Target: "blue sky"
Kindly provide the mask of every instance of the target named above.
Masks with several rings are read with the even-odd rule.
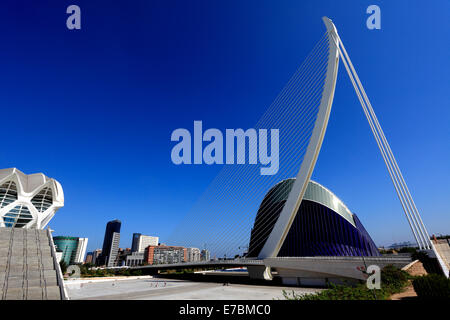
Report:
[[[450,233],[449,205],[450,177],[449,163],[450,113],[449,103],[450,3],[444,0],[426,1],[150,1],[130,1],[119,3],[108,1],[14,1],[0,3],[1,62],[0,97],[2,115],[3,143],[0,167],[16,167],[27,173],[43,172],[61,182],[65,193],[65,205],[49,224],[56,234],[89,237],[89,250],[101,247],[106,222],[116,218],[122,220],[122,247],[130,247],[132,232],[157,235],[164,241],[219,171],[221,166],[175,166],[170,159],[172,130],[180,127],[192,129],[193,121],[201,118],[206,128],[251,128],[276,96],[323,33],[322,16],[329,16],[336,25],[369,96],[427,227],[430,233]],[[330,122],[313,178],[332,190],[357,214],[378,245],[413,239],[410,230],[360,106],[341,64]],[[80,5],[82,14],[82,29],[75,31],[66,29],[66,7],[71,4]],[[372,3],[381,7],[382,30],[367,30],[365,10]]]

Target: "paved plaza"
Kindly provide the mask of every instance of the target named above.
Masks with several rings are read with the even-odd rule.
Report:
[[[198,299],[213,300],[261,300],[284,299],[282,291],[285,290],[291,292],[293,290],[298,294],[306,294],[320,291],[320,289],[276,286],[266,286],[243,284],[227,284],[212,282],[196,282],[183,280],[145,277],[147,278],[143,278],[126,280],[121,279],[119,280],[110,279],[106,280],[84,280],[66,281],[66,288],[68,295],[71,300],[148,300],[172,300],[179,299],[194,300]]]

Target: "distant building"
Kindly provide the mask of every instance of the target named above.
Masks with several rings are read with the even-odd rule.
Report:
[[[132,243],[131,250],[132,252],[136,252],[138,251],[138,247],[139,239],[141,235],[141,233],[133,233],[132,239]]]
[[[112,235],[111,245],[110,250],[105,261],[106,261],[106,266],[109,267],[113,267],[118,265],[119,244],[120,242],[120,233],[116,232],[113,232]]]
[[[91,252],[88,252],[85,259],[84,263],[87,264],[92,264],[93,262],[93,254],[95,253]]]
[[[118,219],[107,222],[105,233],[103,245],[102,252],[97,261],[96,265],[105,265],[111,268],[115,264],[118,252],[120,239],[120,233],[121,223]]]
[[[126,264],[127,255],[128,256],[132,254],[130,253],[132,253],[130,248],[126,248],[126,249],[119,248],[118,251],[118,253],[115,262],[114,261],[114,266],[125,266]]]
[[[98,259],[101,254],[102,250],[101,249],[97,249],[92,252],[93,256],[92,254],[92,264],[96,265]]]
[[[56,249],[62,253],[61,261],[62,259],[67,265],[76,264],[80,264],[84,262],[84,257],[86,253],[88,238],[83,238],[64,236],[55,236],[53,238]]]
[[[77,249],[75,255],[75,263],[84,263],[88,241],[88,238],[78,238],[78,244]]]
[[[211,259],[209,250],[203,249],[201,252],[200,256],[200,260],[203,261],[210,261]]]
[[[158,246],[159,238],[160,237],[158,237],[143,235],[139,233],[134,233],[133,235],[131,252],[137,252],[144,253],[145,249],[149,246]]]
[[[200,261],[201,259],[201,254],[200,249],[196,248],[187,248],[187,261],[189,262],[193,262]]]
[[[161,245],[159,246],[148,246],[145,251],[144,262],[150,265],[157,264],[168,264],[186,262],[187,260],[187,249],[183,247],[173,246],[169,246]]]
[[[144,258],[145,254],[144,253],[136,252],[132,252],[132,253],[126,256],[125,265],[130,267],[134,266],[138,266],[143,264],[144,262]]]

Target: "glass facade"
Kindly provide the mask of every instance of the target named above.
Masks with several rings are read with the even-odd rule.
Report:
[[[17,188],[16,184],[12,181],[8,181],[0,186],[0,208],[2,208],[17,200]]]
[[[374,243],[356,215],[352,214],[345,204],[330,191],[314,181],[310,181],[298,211],[278,255],[282,257],[321,256],[378,256],[379,253]],[[296,179],[288,179],[279,183],[270,190],[260,205],[251,234],[248,257],[257,257],[270,234],[281,212]]]
[[[46,176],[41,173],[37,174],[27,175],[16,168],[8,168],[6,169],[0,169],[0,227],[31,228],[43,229],[49,222],[55,214],[58,209],[64,206],[64,195],[61,185],[55,180]]]
[[[38,194],[31,199],[32,203],[39,212],[45,212],[52,204],[52,192],[50,188],[46,187],[47,188],[42,189]]]
[[[132,244],[131,251],[133,252],[137,252],[138,250],[139,243],[139,239],[141,235],[141,233],[133,233],[132,240]]]
[[[28,223],[34,219],[28,207],[24,203],[16,206],[3,215],[3,221],[6,227],[10,227],[21,228],[27,226]],[[12,181],[8,181],[0,186],[0,208],[5,207],[18,199],[17,185]],[[37,194],[31,201],[32,205],[40,212],[43,212],[49,208],[52,204],[52,193],[50,188],[46,187]]]
[[[29,223],[29,222],[33,220],[33,218],[28,208],[24,205],[20,205],[16,206],[4,215],[3,220],[6,228],[7,227],[21,228],[25,226]]]
[[[324,256],[379,256],[378,250],[363,226],[359,222],[359,228],[355,227],[340,215],[329,208],[313,201],[303,200],[300,208],[295,218],[287,236],[278,254],[279,257]],[[356,214],[353,218],[357,219]]]
[[[355,227],[355,222],[353,218],[353,214],[351,212],[342,201],[329,190],[323,186],[314,181],[310,181],[303,197],[303,200],[308,200],[316,202],[321,204],[329,208],[337,213],[345,219],[351,224]]]
[[[63,252],[62,253],[62,261],[64,261],[67,265],[71,265],[74,262],[78,245],[78,238],[76,237],[60,236],[56,236],[53,238],[57,251]]]
[[[271,188],[264,198],[259,208],[253,227],[251,231],[251,235],[248,254],[246,255],[249,257],[257,257],[263,247],[273,228],[282,210],[292,188],[295,179],[288,179],[282,181]]]

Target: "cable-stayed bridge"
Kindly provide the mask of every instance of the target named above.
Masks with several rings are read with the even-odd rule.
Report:
[[[420,249],[425,250],[437,258],[445,275],[449,276],[449,270],[431,241],[428,233],[368,97],[336,28],[330,19],[323,17],[326,31],[288,82],[254,127],[257,130],[268,128],[279,128],[279,171],[273,175],[261,175],[259,167],[246,163],[230,166],[225,166],[208,187],[167,242],[173,245],[208,249],[212,256],[227,259],[244,256],[249,252],[250,239],[253,245],[261,248],[257,253],[257,260],[240,260],[237,264],[245,265],[256,274],[267,279],[271,278],[270,272],[273,265],[263,261],[279,261],[286,264],[316,261],[303,258],[289,258],[291,262],[278,256],[300,209],[318,157],[325,134],[332,106],[339,64],[341,60],[351,82],[377,144],[414,237]],[[269,190],[273,190],[272,198],[283,198],[283,202],[263,207],[262,203]],[[247,158],[258,150],[258,143],[250,143],[244,153]],[[262,218],[257,230],[253,229],[257,211]],[[275,189],[270,189],[281,182],[294,177],[293,183],[286,183]],[[320,263],[324,258],[312,257]],[[354,256],[365,255],[351,252]]]
[[[329,256],[315,257],[277,257],[262,259],[250,259],[242,258],[222,260],[191,262],[167,264],[150,265],[141,267],[133,267],[133,269],[138,269],[143,271],[147,274],[157,274],[158,271],[192,269],[198,270],[221,269],[226,269],[240,267],[246,267],[251,278],[258,279],[272,280],[274,276],[281,278],[283,282],[287,284],[308,285],[325,285],[326,282],[337,283],[342,283],[342,279],[349,280],[364,280],[368,277],[360,270],[366,270],[367,266],[374,265],[382,268],[388,265],[392,265],[401,268],[409,264],[411,260],[409,256],[404,256],[400,255],[391,257],[353,257],[335,257]],[[268,267],[271,273],[269,278],[264,272]]]

